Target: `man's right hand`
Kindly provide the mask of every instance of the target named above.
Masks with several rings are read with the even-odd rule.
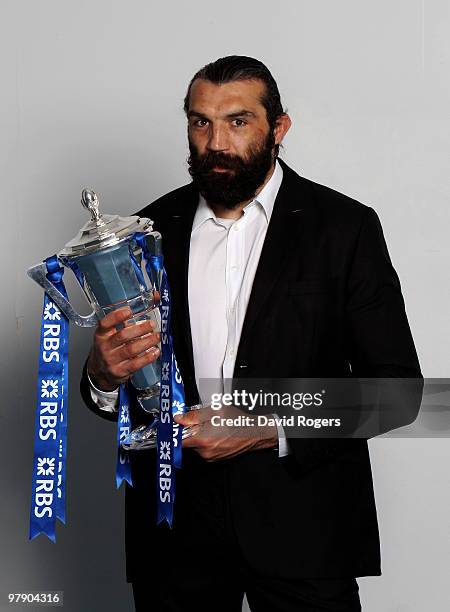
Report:
[[[114,391],[120,384],[124,382],[133,374],[144,366],[153,362],[158,358],[160,352],[157,346],[160,341],[160,334],[154,331],[156,324],[153,320],[147,320],[133,324],[125,325],[132,315],[130,308],[126,307],[115,310],[99,320],[95,334],[92,348],[89,355],[87,367],[89,376],[96,387],[102,391]],[[125,324],[122,329],[117,330],[116,325]]]

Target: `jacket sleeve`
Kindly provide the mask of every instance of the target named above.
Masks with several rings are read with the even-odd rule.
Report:
[[[352,377],[384,379],[378,382],[383,393],[377,406],[379,412],[376,429],[370,429],[366,439],[409,424],[416,419],[420,406],[423,388],[423,379],[407,318],[399,280],[391,262],[380,222],[376,213],[372,208],[367,207],[361,224],[348,274],[345,314],[345,328],[347,356],[352,372]],[[366,440],[353,438],[351,432],[346,438],[305,438],[288,440],[291,452],[300,470],[308,470],[344,452],[351,451],[361,445]],[[386,384],[386,379],[394,379],[391,384]]]

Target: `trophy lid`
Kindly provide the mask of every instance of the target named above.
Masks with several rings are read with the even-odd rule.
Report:
[[[90,212],[91,218],[79,231],[75,237],[67,243],[59,255],[65,257],[77,257],[83,255],[89,254],[118,243],[138,231],[147,231],[152,229],[152,223],[150,219],[146,218],[141,218],[137,216],[121,217],[117,215],[102,215],[99,211],[99,204],[97,194],[93,191],[89,189],[83,189],[81,200],[82,205]]]

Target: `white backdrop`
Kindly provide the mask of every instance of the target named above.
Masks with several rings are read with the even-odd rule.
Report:
[[[374,207],[381,219],[393,262],[401,279],[409,319],[425,377],[449,376],[449,258],[448,228],[450,140],[450,5],[447,0],[289,0],[279,5],[263,0],[188,3],[104,0],[3,0],[0,9],[0,184],[2,224],[2,364],[1,455],[2,469],[0,610],[7,609],[6,594],[12,590],[65,589],[66,610],[132,610],[131,590],[124,580],[122,498],[113,492],[114,428],[87,413],[77,395],[79,371],[90,342],[90,332],[76,329],[72,334],[68,527],[59,530],[57,546],[43,541],[27,542],[27,515],[29,503],[38,331],[42,294],[25,276],[25,268],[60,249],[86,220],[78,198],[84,185],[100,193],[104,211],[130,214],[159,195],[188,181],[186,166],[186,126],[181,104],[189,80],[197,69],[220,56],[236,53],[256,56],[271,68],[293,122],[282,157],[299,172]],[[449,608],[449,445],[447,439],[381,440],[370,442],[382,542],[383,576],[359,580],[365,612],[441,612]]]

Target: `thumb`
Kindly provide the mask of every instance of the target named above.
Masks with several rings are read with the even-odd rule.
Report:
[[[186,412],[176,412],[173,414],[174,420],[175,422],[183,424],[191,424],[191,422],[184,423],[184,421],[178,419],[185,416],[197,411],[201,410],[204,406],[201,404],[196,404],[189,407]],[[195,421],[195,423],[200,421],[200,417],[199,416],[198,421]]]
[[[192,425],[198,423],[198,418],[194,418],[192,414],[189,412],[185,413],[177,413],[173,415],[174,422],[184,426]]]

